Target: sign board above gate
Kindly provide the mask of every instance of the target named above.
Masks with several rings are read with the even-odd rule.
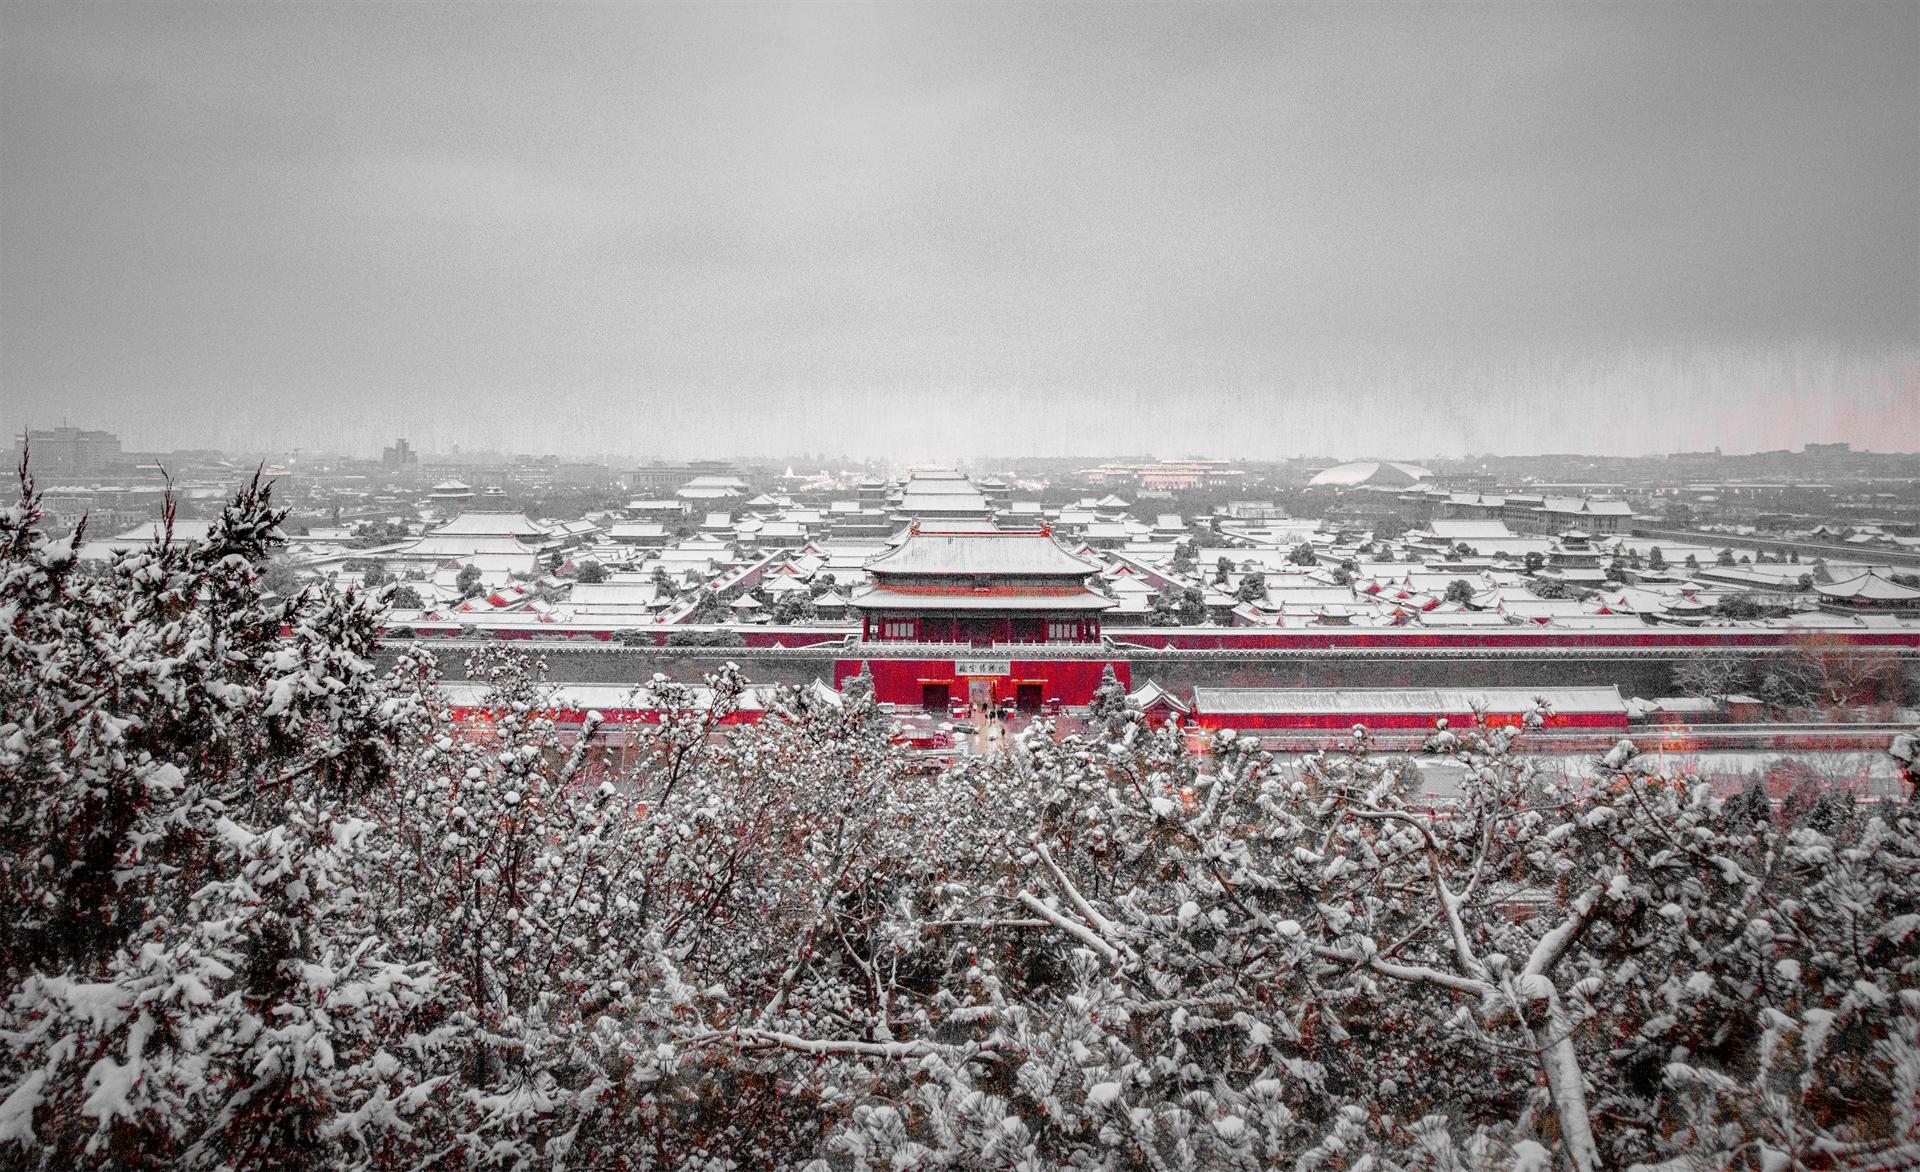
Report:
[[[1004,659],[961,659],[955,661],[954,672],[955,676],[1005,676],[1010,674],[1011,669],[1010,660]]]

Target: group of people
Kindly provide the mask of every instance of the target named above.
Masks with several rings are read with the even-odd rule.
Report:
[[[1011,714],[1010,708],[990,700],[974,702],[973,709],[979,740],[980,755],[987,755],[1003,751],[1008,735],[1007,719]]]

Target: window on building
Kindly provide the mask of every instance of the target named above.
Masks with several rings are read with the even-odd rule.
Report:
[[[888,639],[912,639],[916,637],[915,622],[911,620],[887,620],[882,623],[881,637]]]
[[[1047,623],[1047,641],[1075,641],[1078,637],[1078,624],[1074,622],[1062,622],[1055,621]]]

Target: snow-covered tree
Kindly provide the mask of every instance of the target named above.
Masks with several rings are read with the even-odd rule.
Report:
[[[1680,664],[1675,673],[1675,681],[1685,695],[1722,702],[1731,691],[1738,687],[1746,672],[1746,666],[1740,659],[1728,654],[1702,654],[1690,656]]]
[[[1465,772],[1459,797],[1442,801],[1359,729],[1347,748],[1287,763],[1227,731],[1202,744],[1146,720],[1110,675],[1084,734],[1033,720],[1006,753],[933,769],[901,748],[869,685],[753,692],[730,664],[694,686],[657,677],[641,686],[660,722],[608,730],[559,719],[537,662],[488,646],[464,666],[486,694],[458,720],[439,695],[439,664],[417,647],[375,670],[381,601],[357,589],[272,597],[262,582],[281,516],[261,484],[240,493],[202,544],[161,540],[81,576],[70,539],[47,540],[30,483],[0,521],[0,1160],[27,1167],[343,1168],[1030,1167],[1214,1169],[1889,1168],[1920,1162],[1920,822],[1907,802],[1853,808],[1826,794],[1722,801],[1695,779],[1662,774],[1623,741],[1573,782],[1520,752],[1546,712],[1437,730],[1427,746]],[[1911,770],[1920,739],[1903,737],[1889,751]]]
[[[1088,715],[1090,724],[1098,728],[1113,725],[1125,719],[1129,705],[1129,695],[1125,687],[1119,680],[1111,665],[1102,668],[1101,678],[1089,702]]]
[[[1902,779],[1909,788],[1909,801],[1920,801],[1920,728],[1895,735],[1890,745],[1889,752],[1900,771]]]
[[[0,1111],[0,1133],[48,1166],[174,1161],[253,1167],[278,1150],[323,1163],[334,1139],[321,1131],[333,1112],[363,1103],[392,1074],[378,1056],[392,1019],[429,993],[432,976],[397,965],[367,926],[360,869],[365,822],[341,811],[367,796],[422,724],[416,693],[375,676],[370,660],[381,608],[360,590],[269,596],[262,579],[283,515],[258,481],[242,491],[201,542],[173,541],[170,506],[154,544],[117,556],[100,575],[75,575],[71,540],[50,544],[39,531],[40,502],[23,468],[21,502],[0,515],[1,658],[0,932],[11,989],[1,1021],[10,1087]]]

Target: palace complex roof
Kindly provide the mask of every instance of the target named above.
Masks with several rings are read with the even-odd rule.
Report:
[[[450,521],[433,529],[432,534],[438,536],[514,536],[536,541],[549,537],[549,528],[520,514],[462,512]]]
[[[900,589],[876,586],[854,596],[849,604],[858,609],[943,611],[960,610],[996,611],[1023,610],[1054,612],[1069,611],[1100,611],[1116,606],[1114,601],[1087,589],[1075,587],[1055,589],[1020,587],[972,591],[959,587],[940,589]]]
[[[1855,576],[1828,584],[1817,584],[1816,589],[1823,597],[1836,600],[1854,600],[1876,602],[1920,602],[1920,590],[1883,578],[1869,570]]]
[[[901,546],[869,562],[866,569],[883,579],[898,575],[1032,577],[1070,577],[1084,580],[1100,567],[1068,552],[1045,531],[949,532],[923,530],[912,532]]]

